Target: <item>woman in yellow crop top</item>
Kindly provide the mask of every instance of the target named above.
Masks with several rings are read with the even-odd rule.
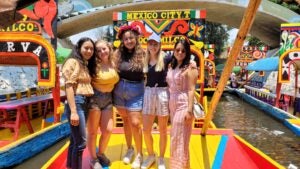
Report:
[[[112,90],[114,89],[114,85],[119,81],[119,77],[117,72],[115,68],[115,64],[112,55],[113,51],[111,45],[106,41],[100,40],[95,42],[96,50],[96,61],[95,65],[89,65],[93,71],[91,71],[92,77],[92,84],[94,91],[94,95],[90,99],[88,109],[89,107],[89,112],[87,124],[88,133],[87,140],[87,146],[91,156],[90,164],[92,168],[96,168],[99,163],[103,166],[110,166],[110,161],[104,154],[106,148],[113,128],[112,97]],[[100,127],[101,132],[101,136],[99,142],[99,149],[96,153],[96,142],[98,127]]]

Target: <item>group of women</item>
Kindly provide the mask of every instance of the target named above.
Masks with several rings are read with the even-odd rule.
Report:
[[[67,168],[77,169],[82,167],[82,154],[87,144],[91,157],[90,164],[92,168],[97,169],[110,165],[110,160],[104,154],[107,147],[113,126],[113,118],[112,107],[115,106],[118,114],[122,117],[127,150],[122,160],[126,164],[131,164],[131,168],[149,168],[156,160],[159,169],[166,169],[164,157],[167,145],[167,128],[169,115],[171,120],[171,128],[170,132],[171,140],[171,151],[169,167],[173,169],[190,169],[189,152],[189,142],[191,134],[193,116],[192,116],[195,86],[198,75],[196,67],[190,64],[191,51],[188,40],[180,40],[175,44],[173,56],[167,56],[161,51],[160,37],[154,34],[148,38],[146,53],[141,47],[138,40],[139,36],[139,31],[137,27],[129,26],[124,26],[119,29],[118,38],[122,41],[119,47],[114,53],[110,44],[102,40],[94,42],[88,38],[83,38],[78,41],[74,54],[67,59],[63,65],[62,72],[65,82],[67,101],[65,105],[65,111],[70,122],[71,134],[67,160]],[[160,135],[159,147],[160,151],[157,160],[153,148],[153,138],[151,133],[153,122],[157,115]],[[143,159],[142,146],[142,138],[143,134],[149,157]],[[98,151],[96,151],[96,143],[97,131],[100,126],[101,134]],[[132,137],[135,143],[133,148]],[[86,135],[86,125],[87,127],[87,138]]]

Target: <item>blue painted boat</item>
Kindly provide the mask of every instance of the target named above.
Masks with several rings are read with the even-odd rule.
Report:
[[[67,121],[65,119],[65,121],[58,123],[37,132],[14,142],[1,148],[0,149],[0,168],[10,167],[19,164],[25,160],[32,157],[37,154],[48,148],[52,145],[56,143],[60,140],[68,136],[70,132],[69,125]]]
[[[280,121],[286,126],[294,133],[298,136],[300,136],[300,119],[280,109],[262,101],[252,96],[251,96],[244,92],[238,89],[234,89],[230,88],[228,89],[235,93],[241,98],[252,105],[258,108],[264,112]]]

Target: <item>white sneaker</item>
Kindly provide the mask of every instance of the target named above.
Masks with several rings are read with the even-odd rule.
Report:
[[[134,161],[133,162],[131,166],[132,169],[140,169],[143,159],[142,155],[141,154],[137,154]]]
[[[132,160],[134,153],[134,148],[130,147],[132,148],[127,149],[127,151],[123,158],[123,162],[126,164],[130,164]]]
[[[91,159],[90,161],[90,165],[91,169],[102,169],[102,167],[99,162],[98,159],[93,159],[95,160]]]
[[[158,169],[166,169],[165,162],[164,163],[164,158],[160,157],[159,156],[158,163]]]
[[[152,155],[148,156],[148,158],[144,161],[143,162],[141,168],[142,169],[146,169],[150,168],[153,163],[155,162],[155,157],[156,159],[155,155]]]

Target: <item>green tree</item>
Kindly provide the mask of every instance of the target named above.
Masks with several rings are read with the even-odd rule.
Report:
[[[266,46],[266,44],[259,39],[253,36],[248,36],[246,40],[248,41],[248,45],[251,46],[256,46],[260,47],[261,46]]]
[[[300,14],[300,0],[268,0],[277,4],[279,4],[299,14]]]
[[[105,32],[104,36],[102,37],[109,42],[113,42],[113,27],[114,26],[110,25],[108,26],[107,26],[104,32]]]
[[[219,56],[224,50],[224,48],[229,37],[229,35],[227,32],[232,28],[229,28],[219,23],[215,23],[207,21],[206,23],[205,38],[205,43],[208,44],[214,44],[215,46],[215,56]]]

